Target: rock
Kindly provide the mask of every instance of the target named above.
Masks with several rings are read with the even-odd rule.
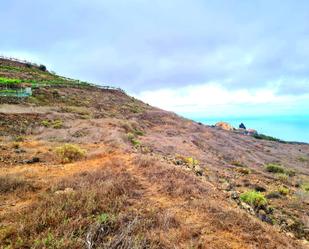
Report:
[[[199,165],[195,165],[194,168],[194,173],[195,171],[196,175],[201,176],[203,175],[203,171],[201,167]]]
[[[223,190],[230,191],[232,190],[232,185],[230,183],[226,182],[224,183],[223,183],[221,187],[222,187]]]
[[[242,202],[240,202],[240,207],[245,210],[252,215],[256,214],[255,213],[254,210],[251,206],[246,203]]]
[[[72,188],[66,188],[63,190],[59,190],[55,192],[56,195],[63,194],[69,194],[74,192],[74,189]]]
[[[228,123],[226,122],[219,122],[215,124],[215,127],[221,128],[221,129],[229,131],[233,131],[234,129],[234,127]]]
[[[176,165],[183,165],[184,164],[183,160],[179,159],[176,159],[172,162]]]
[[[20,149],[15,149],[15,153],[18,154],[27,152],[23,149],[22,149],[18,148]]]
[[[269,217],[264,210],[259,210],[258,215],[257,213],[257,217],[262,221],[270,224],[273,224],[273,222],[272,218]]]
[[[31,158],[33,159],[25,160],[24,163],[31,164],[40,162],[40,158],[36,157]]]
[[[239,199],[239,194],[235,191],[234,190],[231,194],[231,198],[235,200],[238,199]]]
[[[246,127],[242,122],[239,126],[240,129],[242,129],[246,130]]]

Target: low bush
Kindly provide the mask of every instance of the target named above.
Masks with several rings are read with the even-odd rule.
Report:
[[[290,191],[289,188],[288,188],[284,186],[280,186],[278,189],[278,191],[280,194],[285,196],[289,194]]]
[[[56,149],[56,153],[60,158],[62,163],[68,163],[82,159],[85,155],[85,150],[81,149],[79,146],[71,144],[66,144],[57,148]]]
[[[286,143],[286,142],[277,138],[269,136],[262,134],[256,134],[252,136],[254,137],[254,138],[262,140],[273,141],[282,143]]]
[[[13,175],[7,175],[3,176],[0,176],[0,193],[2,194],[14,192],[19,190],[22,191],[27,191],[34,190],[34,189],[33,185],[29,182],[17,176]]]
[[[251,173],[251,170],[248,168],[237,168],[237,172],[241,173],[242,174],[246,175]]]
[[[266,164],[265,167],[266,171],[273,173],[285,173],[286,171],[286,170],[282,165],[274,163],[268,163],[270,164]]]
[[[184,160],[189,166],[194,166],[199,165],[199,161],[195,159],[192,157],[185,157]]]
[[[282,182],[287,182],[288,180],[288,175],[284,173],[277,173],[276,176],[276,178]]]
[[[309,160],[309,158],[307,157],[302,156],[298,158],[298,161],[303,162],[308,162]]]
[[[240,195],[240,199],[246,203],[254,207],[259,207],[263,206],[267,204],[267,200],[263,194],[259,192],[252,190],[254,191],[248,191]]]
[[[136,138],[135,134],[134,134],[130,132],[127,134],[128,141],[129,140],[132,144],[135,148],[136,148],[141,146],[141,142]]]
[[[46,66],[41,64],[39,67],[40,70],[46,72],[44,71],[48,71],[47,70]]]
[[[49,127],[56,129],[61,129],[63,126],[63,121],[59,119],[55,119],[57,120],[43,120],[41,123],[41,125],[46,126],[44,127],[51,128]]]
[[[244,164],[238,161],[232,161],[231,164],[237,167],[246,167]]]
[[[301,187],[305,192],[309,192],[309,183],[305,183],[301,185]]]
[[[17,142],[23,142],[25,139],[25,137],[20,135],[15,137],[14,136],[14,141]]]

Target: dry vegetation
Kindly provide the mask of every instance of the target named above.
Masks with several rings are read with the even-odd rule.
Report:
[[[285,144],[274,141],[265,141],[201,125],[147,105],[118,91],[101,90],[94,88],[55,88],[34,88],[34,95],[27,99],[0,99],[0,122],[0,248],[115,248],[132,249],[157,248],[198,248],[202,249],[247,248],[265,249],[274,248],[307,248],[309,236],[308,207],[309,202],[308,185],[308,166],[309,146],[304,144]],[[36,78],[35,74],[23,73],[23,68],[9,74],[12,78],[26,77]]]

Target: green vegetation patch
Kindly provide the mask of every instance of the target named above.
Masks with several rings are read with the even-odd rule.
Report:
[[[44,120],[41,122],[41,126],[42,125],[48,128],[61,129],[63,126],[63,121],[59,119],[55,119],[57,120]]]
[[[309,192],[309,182],[307,183],[305,183],[301,185],[301,187],[305,192]]]
[[[308,162],[309,160],[309,158],[304,156],[302,156],[298,158],[298,161],[303,162]]]
[[[82,149],[77,145],[70,144],[66,144],[57,148],[56,149],[56,153],[61,160],[62,163],[68,163],[80,160],[85,157],[86,151]]]
[[[257,139],[270,141],[274,141],[282,143],[286,143],[287,142],[274,137],[265,135],[263,134],[256,134],[252,136]]]
[[[278,189],[278,191],[280,194],[285,196],[289,194],[290,191],[289,188],[288,188],[284,186],[280,186]]]
[[[263,206],[267,204],[267,200],[265,196],[261,193],[253,190],[254,191],[248,191],[240,195],[240,199],[244,202],[254,207],[259,207]]]
[[[15,84],[20,84],[21,82],[21,80],[17,79],[10,78],[0,77],[0,84],[8,84],[6,85]]]
[[[273,163],[269,163],[265,165],[265,168],[267,172],[275,173],[277,174],[281,174],[281,177],[283,173],[284,174],[288,176],[295,176],[296,174],[295,170],[291,169],[288,169],[281,165],[282,164]]]
[[[286,171],[286,170],[282,165],[274,163],[268,163],[270,164],[266,164],[265,167],[265,168],[267,172],[276,173],[285,173]]]
[[[137,148],[141,146],[141,142],[137,139],[136,135],[130,132],[127,134],[128,141],[129,140],[135,148]]]

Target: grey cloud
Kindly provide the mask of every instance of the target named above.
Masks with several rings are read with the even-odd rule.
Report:
[[[309,64],[308,60],[309,52],[309,26],[308,1],[229,1],[175,0],[167,1],[125,0],[104,1],[95,0],[41,1],[35,0],[23,1],[11,0],[1,3],[0,13],[4,22],[0,22],[0,28],[5,39],[0,40],[0,52],[17,51],[31,53],[49,65],[58,73],[103,84],[107,83],[117,85],[131,91],[137,92],[142,90],[198,84],[214,81],[218,82],[228,88],[259,88],[283,78],[293,78],[294,82],[308,82]],[[294,94],[309,93],[307,85],[300,85],[293,90],[283,84],[278,93],[289,91]]]

